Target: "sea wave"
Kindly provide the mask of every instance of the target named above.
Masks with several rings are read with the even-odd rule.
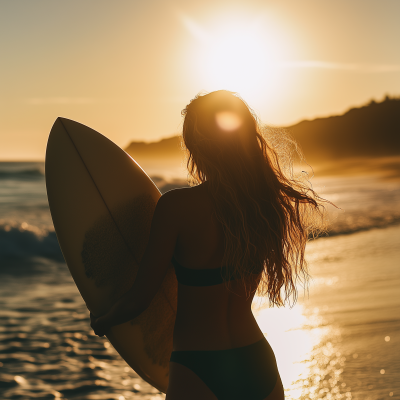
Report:
[[[19,265],[33,265],[39,258],[59,262],[64,260],[52,224],[45,192],[44,182],[38,181],[32,185],[17,184],[18,190],[13,189],[12,196],[3,191],[0,197],[0,270],[4,270],[3,266],[17,263]],[[400,224],[400,189],[398,185],[367,179],[358,178],[328,182],[324,190],[323,197],[332,200],[338,207],[327,206],[327,217],[329,221],[326,235],[320,235],[329,237],[353,234],[358,232],[376,229],[383,229]],[[0,164],[0,177],[5,174],[22,177],[28,174],[43,176],[43,167],[40,163],[20,165]],[[186,179],[167,179],[163,176],[154,174],[150,177],[163,194],[172,189],[188,187]]]
[[[38,258],[47,259],[50,261],[63,262],[64,260],[55,231],[41,229],[26,223],[18,225],[0,224],[0,272],[2,266],[6,266],[10,263],[21,262],[21,265],[29,265],[29,260],[33,260]],[[357,220],[346,223],[339,221],[333,223],[326,233],[321,235],[321,237],[330,237],[353,234],[358,232],[376,229],[381,229],[400,224],[400,216],[384,217],[379,218],[372,218],[368,220],[363,219],[363,223],[357,223]]]
[[[25,223],[16,226],[4,224],[0,226],[0,267],[12,261],[22,261],[39,257],[61,262],[64,261],[55,232],[43,230]]]
[[[10,169],[11,170],[1,170],[0,168],[0,180],[14,180],[23,181],[36,180],[43,179],[44,177],[44,172],[41,168],[37,167],[39,168],[30,168],[18,170],[18,169],[14,170]]]
[[[385,215],[385,216],[369,218],[370,219],[365,219],[361,222],[356,221],[344,222],[339,221],[331,225],[326,234],[322,235],[331,237],[336,236],[353,234],[359,232],[375,229],[382,229],[386,228],[400,224],[400,215],[390,215],[392,216]]]

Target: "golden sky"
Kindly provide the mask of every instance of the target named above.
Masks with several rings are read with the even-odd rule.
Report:
[[[0,0],[0,160],[43,160],[48,133],[57,116],[74,119],[99,131],[124,148],[131,140],[152,141],[178,133],[181,127],[180,111],[197,92],[224,89],[239,92],[265,123],[276,125],[290,125],[303,119],[342,113],[352,106],[362,105],[372,98],[379,100],[386,94],[400,96],[400,0],[232,0],[226,1],[136,0]]]

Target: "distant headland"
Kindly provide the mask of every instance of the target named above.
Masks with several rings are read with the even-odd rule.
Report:
[[[372,101],[361,107],[350,109],[342,115],[303,121],[291,126],[284,128],[299,144],[308,163],[323,174],[371,172],[375,169],[383,170],[395,176],[400,175],[400,98],[391,98],[388,96],[381,102]],[[176,135],[156,142],[131,142],[125,150],[140,163],[144,161],[167,159],[181,161],[183,157],[180,136]]]

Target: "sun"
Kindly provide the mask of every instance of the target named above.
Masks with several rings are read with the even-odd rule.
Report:
[[[261,96],[263,92],[270,92],[278,89],[282,82],[282,71],[279,67],[281,60],[281,55],[284,49],[284,44],[274,32],[269,31],[260,21],[248,20],[238,16],[227,20],[222,19],[212,28],[204,29],[186,16],[183,21],[187,28],[197,40],[197,46],[194,52],[197,73],[206,91],[224,89],[237,92],[245,98],[250,99]]]
[[[263,73],[267,67],[267,57],[262,51],[262,47],[260,39],[251,32],[244,32],[240,30],[229,30],[222,32],[214,38],[213,42],[205,49],[204,66],[204,72],[207,78],[214,84],[229,87],[234,89],[235,87],[242,88],[248,86],[254,86],[259,80],[263,78]]]

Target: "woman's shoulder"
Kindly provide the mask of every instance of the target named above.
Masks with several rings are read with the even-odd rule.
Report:
[[[186,188],[180,188],[172,189],[166,192],[160,197],[159,201],[169,204],[173,204],[181,201],[185,198],[187,198],[192,188],[188,187],[184,187]]]
[[[198,197],[204,195],[206,191],[206,183],[204,183],[196,186],[179,188],[172,189],[166,192],[161,196],[160,200],[168,202],[183,201],[189,198],[194,197]]]
[[[197,203],[204,203],[206,193],[204,184],[192,187],[179,188],[170,190],[162,195],[157,204],[167,211],[171,212],[175,210],[177,213],[181,213],[188,209],[194,208],[192,207],[197,205]]]

